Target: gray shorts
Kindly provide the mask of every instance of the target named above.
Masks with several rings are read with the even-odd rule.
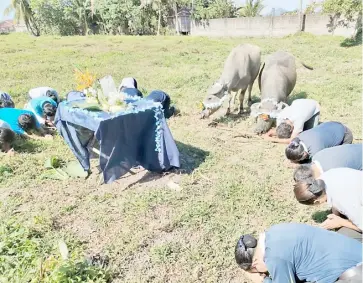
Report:
[[[347,227],[343,227],[336,231],[340,234],[344,235],[348,237],[359,241],[362,242],[362,233],[359,232],[352,229],[346,228]]]

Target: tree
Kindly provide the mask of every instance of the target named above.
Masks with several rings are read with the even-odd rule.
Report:
[[[231,18],[236,16],[236,9],[231,1],[227,0],[194,0],[193,11],[193,18],[196,20],[207,20],[217,18]]]
[[[5,9],[4,14],[6,16],[13,12],[15,12],[15,19],[19,24],[20,20],[23,20],[27,28],[33,35],[37,36],[41,35],[37,24],[35,20],[33,12],[31,8],[28,0],[12,0],[10,5]]]
[[[246,0],[246,4],[238,10],[240,16],[245,17],[254,17],[258,16],[264,7],[263,2],[263,0]]]
[[[362,0],[326,0],[323,4],[323,12],[331,15],[331,27],[333,31],[338,25],[345,26],[352,22],[356,22],[354,37],[361,31],[362,25],[361,21],[362,15]]]

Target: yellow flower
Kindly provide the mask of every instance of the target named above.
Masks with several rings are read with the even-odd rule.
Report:
[[[75,69],[75,76],[77,84],[77,85],[76,89],[79,91],[83,91],[83,90],[92,86],[96,80],[96,77],[94,76],[87,70],[84,73],[79,70],[80,69]]]

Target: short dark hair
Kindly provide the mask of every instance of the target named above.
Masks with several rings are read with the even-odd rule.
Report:
[[[58,99],[56,94],[55,91],[49,90],[46,91],[46,96],[52,99],[58,104]]]
[[[297,200],[302,204],[310,205],[314,203],[314,201],[324,193],[326,189],[326,185],[324,181],[320,179],[318,179],[311,182],[305,182],[301,181],[297,182],[294,186],[294,193]]]
[[[290,143],[285,150],[286,157],[290,160],[295,161],[301,161],[304,156],[305,151],[303,146],[300,142],[300,139],[298,138],[294,138]]]
[[[2,144],[7,143],[12,144],[15,139],[15,134],[11,129],[3,127],[0,127],[0,144]]]
[[[301,164],[294,172],[294,173],[293,177],[295,182],[303,181],[307,181],[311,182],[314,180],[312,168],[311,164]]]
[[[7,99],[0,99],[0,108],[14,108],[15,106],[14,102],[10,99],[11,100]]]
[[[289,123],[283,122],[276,128],[276,133],[278,138],[282,139],[286,139],[290,138],[293,131],[293,127]]]
[[[246,234],[248,235],[242,235],[239,239],[236,245],[235,250],[235,259],[237,263],[241,268],[245,270],[249,270],[250,269],[252,265],[253,257],[257,244],[257,240],[251,235]]]
[[[35,129],[36,125],[36,121],[34,115],[28,114],[23,114],[19,116],[18,121],[19,124],[21,128],[25,131],[32,130],[30,129]]]
[[[45,102],[47,103],[44,103],[43,108],[42,106],[43,112],[46,116],[51,117],[55,116],[56,112],[56,107],[50,103],[49,102]]]

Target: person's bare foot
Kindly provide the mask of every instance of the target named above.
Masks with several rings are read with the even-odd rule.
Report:
[[[53,136],[48,134],[44,136],[44,139],[49,140],[53,140]]]

